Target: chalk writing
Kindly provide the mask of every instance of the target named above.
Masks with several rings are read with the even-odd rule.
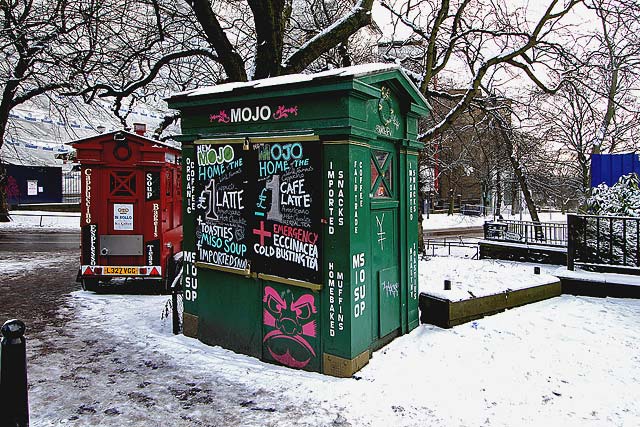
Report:
[[[396,282],[394,283],[387,281],[383,281],[382,284],[382,288],[386,295],[390,297],[397,297],[399,294],[399,283]]]
[[[335,270],[333,262],[328,262],[327,266],[328,276],[329,302],[329,336],[334,337],[344,331],[344,314],[343,309],[344,293],[344,273],[340,271]]]
[[[318,173],[319,147],[317,143],[302,143],[297,142],[286,144],[276,143],[254,144],[253,149],[257,163],[257,181],[256,199],[252,207],[256,225],[251,233],[254,237],[253,251],[255,255],[255,268],[271,274],[315,282],[319,281],[319,263],[320,259],[319,240],[320,232],[319,225],[320,221],[318,209],[312,209],[320,200],[319,189],[313,184],[318,181],[314,178]]]
[[[352,258],[353,278],[354,287],[353,288],[353,295],[354,299],[353,301],[354,313],[353,311],[354,318],[357,318],[364,314],[366,307],[366,284],[365,253],[354,254]]]
[[[328,186],[327,199],[329,215],[328,222],[328,231],[330,235],[335,234],[335,226],[344,227],[344,186],[345,182],[343,169],[335,171],[332,160],[327,171],[327,182]]]
[[[183,279],[184,296],[186,301],[196,301],[198,294],[198,270],[195,264],[197,258],[195,252],[184,251],[184,268],[182,277]]]
[[[269,210],[267,213],[267,219],[275,221],[282,221],[282,215],[280,207],[280,175],[274,175],[267,181],[264,189],[271,192],[271,205]]]
[[[244,172],[245,160],[242,156],[243,152],[240,146],[224,145],[201,145],[196,148],[196,162],[198,171],[196,184],[197,200],[195,212],[196,212],[196,258],[200,261],[220,266],[246,270],[249,266],[249,252],[250,242],[246,239],[247,217],[245,210],[246,193]]]
[[[415,242],[410,246],[409,255],[409,294],[411,299],[416,300],[418,299],[418,258],[417,243]]]
[[[412,221],[417,217],[417,204],[418,206],[417,197],[417,173],[414,162],[410,161],[408,163],[408,175],[409,187],[408,191],[409,211],[409,220]]]
[[[197,145],[195,155],[195,167],[188,168],[188,173],[195,168],[195,216],[196,256],[199,261],[221,266],[246,270],[319,283],[320,243],[320,211],[316,206],[321,200],[316,177],[319,172],[319,143],[293,143],[268,143],[252,144],[248,150],[239,145]],[[265,108],[250,111],[259,118],[267,114]],[[243,111],[235,112],[231,110],[230,120],[234,121],[234,113],[242,120]]]
[[[357,160],[353,162],[353,207],[354,205],[353,228],[354,234],[359,234],[360,210],[363,206],[364,201],[363,190],[363,162]]]
[[[384,251],[384,242],[386,239],[386,233],[383,229],[384,217],[385,213],[382,213],[382,217],[378,217],[378,215],[376,215],[376,221],[378,229],[377,235],[378,237],[378,242],[380,246],[382,251]]]
[[[84,195],[85,193],[84,202],[85,209],[84,216],[85,224],[90,224],[92,219],[91,216],[91,202],[92,180],[92,168],[84,168],[85,186],[85,190]]]

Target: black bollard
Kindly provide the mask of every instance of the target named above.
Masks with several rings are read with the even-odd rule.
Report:
[[[181,328],[178,309],[178,295],[179,289],[175,288],[172,288],[172,318],[173,334],[176,335],[180,333]]]
[[[5,322],[1,329],[2,336],[0,358],[0,401],[2,405],[0,416],[3,420],[2,425],[23,427],[29,425],[27,378],[26,353],[26,341],[24,335],[26,327],[22,321],[13,319]]]
[[[444,280],[444,290],[451,290],[451,281],[449,280]]]

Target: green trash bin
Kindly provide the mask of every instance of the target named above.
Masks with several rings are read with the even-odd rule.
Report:
[[[399,67],[394,65],[372,64],[333,70],[316,74],[278,77],[243,83],[232,83],[176,94],[169,99],[169,107],[180,110],[182,116],[184,245],[184,333],[202,341],[282,365],[339,376],[350,376],[368,362],[371,352],[418,326],[418,197],[418,118],[428,113],[429,105]]]

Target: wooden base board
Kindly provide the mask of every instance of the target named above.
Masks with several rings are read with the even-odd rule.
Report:
[[[368,363],[370,358],[370,353],[368,349],[366,351],[357,356],[353,359],[346,359],[326,353],[323,354],[323,373],[331,376],[345,378],[350,378],[354,373],[358,371]]]
[[[493,295],[454,302],[438,298],[421,293],[419,299],[419,304],[421,312],[420,322],[432,324],[445,328],[449,328],[458,325],[512,308],[562,295],[561,283],[558,281],[547,284],[513,291],[507,291]]]
[[[183,334],[188,337],[197,338],[198,334],[198,317],[194,315],[187,313],[183,313]]]
[[[561,278],[562,287],[563,293],[574,295],[600,297],[630,298],[639,299],[640,297],[640,286],[617,283],[594,282],[586,280],[580,280],[568,278]]]
[[[496,242],[484,240],[479,242],[479,255],[480,259],[497,259],[548,264],[566,265],[567,255],[566,248],[548,247],[531,245],[527,248],[526,245],[510,245],[504,242]]]

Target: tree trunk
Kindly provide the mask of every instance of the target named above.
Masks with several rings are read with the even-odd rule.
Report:
[[[424,196],[422,191],[418,191],[418,231],[417,229],[418,235],[418,253],[425,253],[424,244],[424,233],[422,225],[423,219],[423,210],[422,208],[424,204]]]
[[[0,163],[0,222],[9,222],[8,209],[7,196],[6,192],[7,182],[7,176],[6,169],[4,164]]]
[[[503,198],[502,195],[502,187],[501,174],[499,170],[498,170],[496,174],[496,201],[494,215],[496,217],[500,216]]]
[[[505,126],[502,119],[498,118],[497,123],[507,151],[507,155],[523,195],[527,208],[534,223],[540,223],[537,209],[534,202],[525,176],[521,168],[520,162],[516,156],[513,141],[511,138],[512,134]],[[535,229],[536,238],[540,240],[544,238],[543,231],[541,226],[536,226]]]
[[[6,190],[8,179],[5,165],[0,162],[0,222],[9,222],[8,211],[7,192]],[[6,131],[9,114],[11,107],[9,102],[6,97],[6,89],[1,103],[0,104],[0,149],[2,148]]]

